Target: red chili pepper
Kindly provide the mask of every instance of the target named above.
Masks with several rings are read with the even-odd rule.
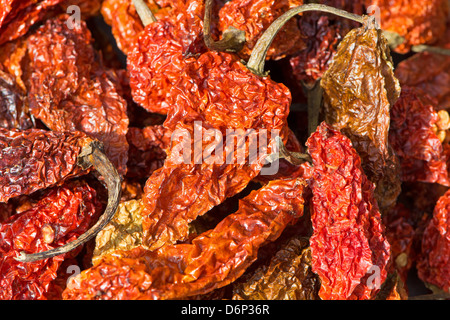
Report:
[[[158,18],[158,20],[149,24],[145,28],[136,38],[134,43],[129,46],[127,61],[127,68],[130,79],[130,84],[134,101],[147,110],[151,112],[166,114],[172,106],[166,101],[170,89],[177,80],[185,65],[189,62],[195,60],[194,55],[207,51],[203,39],[203,24],[204,6],[202,1],[196,0],[189,0],[185,2],[179,1],[177,8],[169,12],[166,16]]]
[[[448,190],[437,202],[431,219],[427,225],[423,234],[421,252],[417,263],[418,275],[424,282],[433,285],[446,292],[450,291],[450,231],[450,206],[450,193]]]
[[[38,129],[31,129],[23,131],[11,129],[11,130],[0,128],[0,173],[0,202],[5,202],[14,197],[21,195],[27,195],[39,190],[60,184],[70,178],[85,174],[90,171],[82,169],[77,163],[83,147],[87,146],[93,141],[81,132],[58,132],[46,131]]]
[[[368,299],[373,298],[380,286],[386,278],[386,266],[389,259],[389,244],[385,237],[378,206],[374,196],[374,186],[368,179],[362,170],[361,161],[350,140],[338,131],[331,129],[326,123],[322,123],[317,130],[307,141],[307,146],[313,161],[313,176],[310,181],[313,194],[311,208],[311,217],[314,231],[310,239],[313,271],[318,274],[321,280],[319,295],[322,299]]]
[[[92,45],[91,33],[83,21],[70,28],[66,23],[68,16],[63,14],[57,18],[49,19],[27,39],[28,61],[26,67],[29,71],[29,76],[26,80],[31,111],[34,116],[39,119],[49,128],[56,131],[68,131],[75,130],[84,132],[90,136],[99,140],[104,144],[106,153],[121,174],[126,173],[126,168],[128,145],[126,137],[129,122],[126,111],[126,102],[120,94],[121,90],[119,79],[112,70],[106,70],[96,58],[96,53]]]
[[[299,85],[304,84],[308,86],[313,86],[316,81],[320,80],[324,73],[328,68],[336,53],[337,47],[340,42],[350,30],[356,26],[355,22],[340,18],[333,15],[326,15],[316,12],[309,12],[304,14],[298,22],[300,32],[305,38],[306,44],[306,48],[302,50],[289,59],[292,70],[291,71]],[[341,9],[352,13],[359,14],[363,14],[363,1],[329,0],[320,0],[318,3]]]
[[[168,130],[161,125],[157,125],[153,126],[149,126],[141,129],[141,128],[130,127],[127,134],[127,139],[130,145],[127,166],[127,177],[140,179],[147,178],[156,170],[163,166],[166,156],[165,148],[169,148],[172,131]]]
[[[404,37],[404,42],[395,48],[394,50],[400,53],[407,53],[413,45],[428,44],[433,44],[442,37],[446,30],[447,17],[449,8],[447,0],[429,0],[425,3],[427,4],[412,0],[366,0],[366,7],[371,6],[378,7],[381,27],[384,30],[395,32]]]
[[[438,115],[433,106],[426,103],[429,99],[418,94],[414,88],[403,86],[400,98],[394,105],[391,110],[391,119],[389,133],[389,141],[400,161],[401,167],[401,176],[403,181],[416,181],[432,183],[439,183],[445,186],[450,186],[446,157],[442,144],[434,129],[439,119]]]
[[[238,278],[252,263],[257,257],[258,249],[263,245],[278,238],[287,225],[292,223],[303,214],[305,182],[302,178],[282,181],[272,181],[266,186],[252,193],[240,201],[238,212],[227,216],[213,229],[199,235],[186,244],[167,245],[155,251],[148,251],[141,247],[128,251],[117,251],[113,254],[101,256],[97,263],[91,268],[84,271],[70,282],[71,286],[63,292],[63,299],[178,299],[206,293],[226,285]]]
[[[51,258],[33,262],[20,262],[15,259],[20,252],[35,253],[59,247],[76,239],[89,228],[101,212],[102,206],[96,197],[96,192],[86,183],[78,181],[46,191],[36,204],[32,204],[30,209],[13,215],[7,220],[0,223],[0,234],[2,241],[0,247],[0,300],[46,299],[55,294],[51,284],[57,277],[58,271],[65,259],[76,255],[76,251]]]
[[[253,74],[233,55],[226,53],[206,52],[188,65],[178,76],[179,80],[171,89],[170,102],[173,107],[164,124],[166,128],[173,131],[184,132],[189,135],[187,142],[193,151],[196,147],[193,130],[198,130],[206,138],[206,130],[215,129],[219,134],[225,150],[227,130],[267,130],[268,147],[272,141],[271,130],[279,130],[281,138],[286,141],[288,130],[286,121],[290,102],[290,92],[285,86],[275,83],[267,77],[260,77]],[[146,208],[144,212],[144,225],[146,244],[153,248],[157,248],[168,242],[172,243],[186,237],[188,233],[188,223],[220,203],[243,190],[251,180],[259,174],[265,162],[265,156],[261,155],[251,164],[249,158],[248,138],[243,148],[245,152],[243,164],[238,164],[237,153],[232,150],[224,151],[216,163],[207,163],[195,164],[189,155],[188,163],[180,163],[179,143],[172,143],[171,148],[167,150],[167,158],[162,168],[154,172],[146,183],[144,201]],[[204,153],[206,148],[219,143],[216,137],[209,137],[198,147],[197,152]],[[226,151],[233,158],[226,164]]]
[[[286,11],[303,4],[303,0],[232,0],[225,3],[219,12],[218,28],[222,33],[231,26],[243,31],[245,31],[246,42],[243,48],[238,54],[244,59],[248,59],[257,41],[262,34],[273,21]],[[296,53],[305,47],[303,35],[297,26],[297,20],[290,20],[280,31],[274,39],[272,44],[267,53],[266,59],[270,59],[277,60],[289,55]]]

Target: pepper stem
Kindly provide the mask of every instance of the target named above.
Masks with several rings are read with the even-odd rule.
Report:
[[[411,47],[411,51],[418,53],[423,52],[429,52],[431,53],[445,55],[450,56],[450,49],[425,45],[415,45]]]
[[[268,50],[273,40],[278,32],[285,24],[290,19],[300,13],[308,11],[319,11],[333,14],[352,20],[356,21],[362,24],[366,24],[368,21],[366,17],[351,13],[325,5],[312,3],[310,4],[305,4],[289,10],[275,20],[266,30],[258,40],[252,52],[247,64],[247,68],[252,72],[260,76],[264,76],[264,66]]]
[[[97,141],[94,141],[82,149],[78,159],[78,164],[85,169],[92,166],[104,177],[108,190],[108,200],[106,208],[104,212],[95,225],[75,240],[57,248],[42,252],[30,254],[23,252],[17,257],[15,259],[22,262],[30,262],[49,258],[66,253],[85,243],[91,239],[108,224],[115,214],[118,208],[121,194],[121,178],[113,164],[109,160],[105,154],[103,153],[101,143]]]
[[[318,79],[318,80],[311,84],[302,82],[303,91],[307,94],[307,102],[308,124],[308,136],[315,132],[319,123],[319,119],[322,101],[323,89],[320,83],[322,79]]]
[[[148,25],[157,21],[156,17],[155,17],[150,9],[143,0],[133,0],[133,3],[138,14],[144,26],[144,27]]]
[[[294,165],[300,165],[305,162],[313,163],[309,154],[297,152],[292,152],[287,150],[281,138],[278,135],[275,139],[276,145],[278,152],[268,155],[265,159],[265,163],[271,163],[279,159],[284,159],[290,163]]]
[[[203,34],[205,45],[211,50],[223,52],[239,52],[243,47],[246,41],[245,36],[245,31],[240,30],[232,26],[225,30],[222,36],[222,39],[218,41],[213,41],[211,34],[211,15],[213,4],[213,0],[206,0],[205,5],[205,9],[203,27]]]

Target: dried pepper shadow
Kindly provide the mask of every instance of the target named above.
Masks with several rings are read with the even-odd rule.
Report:
[[[103,151],[103,145],[98,141],[94,140],[82,148],[81,152],[78,157],[77,164],[85,170],[92,166],[104,179],[108,190],[108,198],[107,205],[104,212],[95,225],[75,240],[57,248],[47,251],[29,254],[22,251],[15,259],[21,262],[30,262],[49,258],[66,253],[85,243],[90,240],[108,224],[115,214],[118,208],[121,195],[121,178],[117,170],[107,157]]]

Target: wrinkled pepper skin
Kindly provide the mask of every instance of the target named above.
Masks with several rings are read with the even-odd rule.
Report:
[[[376,286],[372,286],[370,277],[375,270],[380,286],[387,276],[386,267],[390,254],[389,244],[386,239],[377,202],[374,196],[374,186],[363,172],[360,158],[347,137],[323,122],[307,141],[307,146],[313,161],[313,176],[310,180],[311,188],[313,194],[311,202],[311,218],[314,231],[310,239],[312,259],[312,270],[320,276],[321,286],[319,293],[320,298],[325,300],[360,299],[371,299],[377,292]]]
[[[170,98],[174,107],[164,123],[164,127],[170,130],[189,134],[189,138],[174,139],[167,153],[167,157],[162,168],[154,172],[146,182],[144,200],[144,231],[146,239],[145,243],[152,249],[156,249],[167,243],[172,243],[187,238],[189,223],[226,199],[240,192],[260,173],[265,162],[265,155],[260,151],[254,161],[250,161],[249,152],[249,139],[241,136],[233,146],[226,139],[227,130],[257,131],[267,130],[268,149],[267,154],[271,153],[272,130],[278,130],[282,140],[286,142],[289,134],[287,119],[291,98],[289,90],[283,85],[273,81],[268,77],[260,77],[253,74],[233,55],[227,53],[207,52],[187,66],[177,83],[171,90]],[[220,159],[200,162],[196,154],[217,147],[223,149]],[[180,163],[180,146],[187,143],[192,151],[188,161]],[[245,153],[244,162],[238,159],[237,144]],[[195,141],[196,131],[201,133],[203,137],[201,146]],[[219,139],[207,132],[213,129],[220,135]]]
[[[398,161],[389,144],[388,136],[390,121],[390,110],[400,95],[400,85],[393,72],[393,64],[386,41],[381,31],[374,28],[363,27],[351,30],[341,42],[333,61],[321,80],[323,91],[325,121],[335,129],[340,130],[351,139],[353,145],[361,157],[364,170],[368,177],[376,186],[377,200],[381,208],[389,207],[395,202],[401,190],[400,172]]]
[[[233,286],[233,300],[317,300],[320,286],[320,281],[318,277],[311,269],[311,250],[306,239],[297,238],[293,238],[283,246],[280,250],[276,252],[268,265],[264,265],[260,267],[244,280],[237,280]]]
[[[0,202],[5,202],[14,197],[21,195],[27,195],[39,190],[63,183],[67,179],[81,175],[86,174],[89,170],[83,170],[77,163],[77,161],[83,146],[89,144],[92,140],[84,134],[80,132],[55,132],[36,129],[21,130],[0,128]]]
[[[103,255],[119,250],[128,251],[142,245],[142,215],[143,205],[142,200],[128,200],[120,203],[118,210],[114,217],[105,227],[105,228],[96,235],[95,244],[92,260],[94,264]]]
[[[144,28],[142,23],[132,1],[133,0],[104,0],[101,5],[101,13],[106,23],[111,26],[113,35],[118,47],[127,56],[135,39]],[[145,2],[157,19],[159,19],[169,14],[174,4],[181,3],[183,1],[160,1],[146,0]]]
[[[179,1],[178,6],[167,15],[148,25],[138,35],[130,46],[127,58],[127,70],[130,77],[130,85],[132,92],[133,100],[148,111],[163,114],[167,114],[172,105],[167,100],[171,88],[178,79],[180,74],[187,63],[195,60],[195,55],[207,51],[203,38],[203,24],[204,6],[203,1],[194,0]]]
[[[0,127],[8,129],[29,129],[35,127],[29,111],[28,101],[25,93],[16,82],[13,76],[6,72],[3,72],[0,64]]]
[[[219,14],[218,28],[222,33],[231,26],[236,28],[245,32],[246,42],[243,49],[238,54],[244,59],[248,59],[256,43],[259,38],[272,22],[282,14],[292,8],[299,6],[303,4],[303,0],[233,0],[225,3],[225,5],[220,9]],[[267,53],[267,59],[277,60],[289,55],[296,53],[305,47],[304,41],[303,37],[298,28],[296,19],[291,19],[286,24],[279,32],[273,41]]]
[[[450,191],[447,191],[437,202],[431,219],[428,223],[423,234],[421,246],[421,252],[417,264],[418,276],[425,282],[433,285],[446,292],[450,292],[450,213]]]
[[[414,88],[420,96],[430,96],[432,100],[425,103],[434,105],[437,110],[450,110],[450,57],[445,55],[436,54],[428,52],[420,52],[400,62],[396,68],[395,75],[399,80],[401,85]],[[450,24],[448,24],[446,33],[439,42],[434,46],[450,49]]]
[[[289,58],[292,75],[299,84],[304,84],[312,86],[315,82],[320,80],[324,73],[329,67],[336,53],[338,45],[340,42],[351,29],[357,27],[357,23],[329,14],[325,14],[321,12],[305,12],[298,21],[299,31],[305,37],[306,47]],[[315,2],[357,14],[363,14],[363,0],[350,1],[346,0],[321,0]]]
[[[97,14],[100,10],[101,0],[45,0],[41,1],[31,0],[6,0],[1,2],[0,11],[0,45],[1,45],[25,35],[33,26],[53,16],[63,13],[74,13],[68,8],[73,5],[78,7],[81,18],[86,19]]]
[[[229,284],[242,275],[257,257],[258,249],[263,245],[278,238],[287,225],[294,223],[303,214],[304,204],[303,192],[307,189],[305,179],[300,178],[291,180],[273,181],[258,190],[252,192],[246,197],[240,200],[238,211],[225,217],[216,227],[197,236],[190,243],[167,245],[155,251],[149,251],[141,247],[128,251],[120,251],[104,256],[91,268],[71,279],[70,287],[63,292],[63,299],[177,299],[206,293]]]
[[[407,181],[411,182],[415,181],[431,183],[438,183],[446,186],[450,186],[448,174],[447,159],[441,142],[433,129],[439,119],[438,115],[433,106],[426,103],[429,99],[418,94],[416,89],[405,86],[403,86],[400,98],[394,105],[391,111],[391,120],[389,132],[389,141],[399,159],[401,166],[401,175],[402,181]]]
[[[64,0],[45,0],[38,3],[34,0],[8,0],[3,2],[0,11],[0,45],[24,35],[34,24],[44,19],[48,11],[50,10],[63,1]]]
[[[163,125],[155,125],[142,128],[130,127],[127,133],[127,140],[129,144],[129,152],[127,166],[127,177],[140,179],[147,178],[156,170],[163,166],[166,156],[165,149],[170,146],[172,131],[168,130]]]
[[[391,258],[390,262],[389,273],[393,273],[397,272],[398,277],[400,277],[401,282],[406,283],[407,279],[408,273],[415,262],[416,258],[414,243],[416,235],[416,229],[412,220],[412,215],[410,210],[406,206],[401,203],[398,203],[388,211],[386,215],[383,216],[383,222],[386,228],[386,236],[389,242],[391,250]]]
[[[82,21],[71,28],[66,23],[68,16],[62,15],[56,18],[49,19],[29,37],[27,41],[29,77],[27,79],[28,97],[32,114],[49,128],[55,131],[71,131],[75,130],[84,132],[93,138],[100,140],[104,145],[106,154],[121,174],[125,174],[128,151],[128,145],[126,135],[128,128],[127,105],[125,100],[120,94],[120,83],[116,74],[111,70],[104,68],[100,62],[92,45],[92,38],[86,23]]]
[[[101,213],[102,206],[98,199],[95,191],[86,182],[78,181],[44,191],[37,203],[32,203],[30,208],[23,212],[14,214],[7,220],[0,223],[0,300],[37,300],[53,298],[61,299],[60,292],[65,288],[51,283],[57,278],[59,269],[64,260],[73,256],[77,251],[34,262],[19,262],[14,259],[22,251],[29,253],[37,253],[58,247],[76,239],[87,230]]]
[[[412,45],[428,44],[433,45],[445,34],[447,17],[449,8],[447,0],[427,0],[423,1],[411,0],[366,0],[366,6],[373,5],[379,7],[381,29],[394,32],[405,38],[404,42],[394,49],[395,51],[403,54],[408,53]]]

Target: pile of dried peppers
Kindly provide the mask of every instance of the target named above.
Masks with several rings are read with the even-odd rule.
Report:
[[[450,299],[450,9],[448,0],[399,1],[351,0],[4,0],[0,8],[0,300],[116,299],[365,300]]]

